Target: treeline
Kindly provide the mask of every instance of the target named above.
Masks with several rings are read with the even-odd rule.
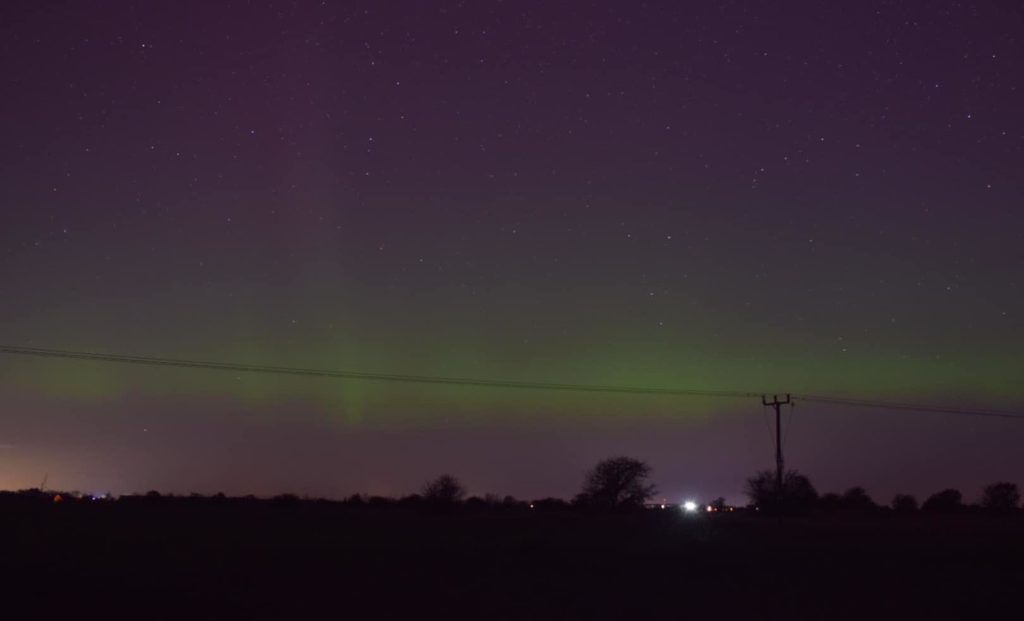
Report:
[[[851,487],[844,492],[819,494],[808,477],[794,470],[786,472],[780,488],[775,472],[765,470],[747,479],[746,492],[754,508],[769,512],[865,512],[888,510],[903,513],[909,513],[918,511],[949,514],[982,511],[993,513],[1014,513],[1021,509],[1021,493],[1018,486],[1011,482],[996,482],[985,487],[977,504],[968,504],[959,490],[950,488],[935,492],[919,503],[915,496],[903,493],[896,494],[888,504],[879,504],[860,486]]]
[[[521,511],[625,511],[652,508],[677,508],[693,513],[746,512],[766,514],[847,513],[889,512],[949,514],[979,512],[1007,514],[1021,511],[1021,492],[1014,482],[997,482],[986,486],[978,503],[968,504],[957,489],[944,489],[929,496],[921,503],[911,494],[898,494],[887,504],[875,502],[863,487],[852,487],[844,492],[819,494],[808,477],[795,470],[786,472],[780,485],[774,472],[766,470],[757,473],[746,481],[747,506],[730,507],[722,497],[703,502],[691,501],[682,504],[652,503],[658,492],[651,482],[652,468],[643,461],[628,457],[615,457],[603,460],[587,473],[580,492],[570,500],[550,497],[528,501],[508,496],[468,496],[466,489],[456,476],[444,474],[425,483],[419,492],[398,498],[355,494],[343,500],[312,499],[286,493],[268,499],[253,496],[229,497],[221,493],[211,496],[192,494],[183,496],[163,495],[154,490],[142,495],[111,496],[36,490],[0,493],[0,504],[25,503],[100,503],[113,502],[138,505],[195,504],[281,506],[316,505],[349,508],[367,507],[385,509],[410,508]]]
[[[560,498],[551,497],[532,500],[522,500],[509,495],[503,496],[488,494],[481,496],[470,496],[457,499],[435,497],[421,492],[397,497],[360,494],[353,494],[341,500],[302,496],[286,493],[270,497],[261,497],[253,495],[231,496],[220,493],[209,495],[197,494],[164,494],[154,490],[143,494],[109,495],[94,495],[71,491],[28,489],[17,491],[0,491],[0,516],[4,507],[51,505],[70,506],[87,506],[182,507],[194,506],[236,508],[244,507],[261,508],[285,508],[366,509],[387,511],[422,510],[462,511],[545,512],[580,509],[580,505]]]
[[[645,462],[627,457],[614,457],[600,462],[587,474],[582,490],[570,501],[551,497],[527,501],[508,496],[485,495],[468,497],[465,486],[454,475],[444,474],[425,483],[420,492],[397,498],[355,494],[343,500],[301,498],[293,494],[283,494],[270,498],[258,498],[254,496],[228,497],[223,494],[208,496],[194,494],[183,496],[166,495],[153,491],[140,495],[124,495],[116,498],[108,494],[98,496],[71,492],[42,491],[38,489],[0,493],[0,502],[15,502],[92,503],[112,501],[137,504],[169,503],[246,504],[265,506],[292,506],[302,504],[315,504],[348,507],[404,508],[466,508],[543,511],[577,509],[606,510],[628,510],[642,508],[658,491],[649,481],[652,470]]]

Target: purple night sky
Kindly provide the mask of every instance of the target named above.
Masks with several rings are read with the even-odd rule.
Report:
[[[0,4],[0,181],[0,345],[395,374],[804,394],[1024,412],[1024,9],[1019,2],[324,2],[11,2]],[[665,498],[726,496],[739,502],[745,476],[772,465],[773,447],[760,401],[403,384],[136,366],[0,354],[0,489],[48,486],[85,491],[342,495],[411,493],[431,476],[450,470],[475,494],[570,497],[597,459],[623,453],[649,461]],[[1024,467],[1021,420],[798,403],[786,431],[787,460],[827,492],[862,484],[878,501],[955,486],[973,500],[984,483],[1017,477]]]

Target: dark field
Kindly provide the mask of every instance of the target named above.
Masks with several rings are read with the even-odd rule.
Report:
[[[154,618],[638,618],[977,618],[1001,609],[1005,618],[1019,618],[1024,570],[1024,518],[1019,516],[892,514],[782,518],[734,514],[687,516],[671,510],[622,515],[461,508],[445,511],[403,507],[348,506],[324,503],[242,503],[166,500],[125,502],[3,503],[0,513],[4,599],[13,619],[72,615],[147,619]]]

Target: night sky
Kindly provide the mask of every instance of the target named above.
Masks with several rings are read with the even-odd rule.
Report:
[[[0,3],[0,344],[282,366],[511,380],[802,393],[1020,411],[1024,406],[1024,11],[1019,2],[268,2],[9,2]],[[744,477],[773,463],[773,446],[759,400],[596,394],[383,383],[136,366],[0,355],[0,488],[51,487],[99,492],[407,494],[444,470],[460,476],[472,493],[570,497],[595,460],[620,453],[648,460],[665,498],[741,496]],[[1022,480],[1021,421],[798,403],[787,432],[787,460],[827,492],[862,484],[882,503],[901,490],[921,495],[955,485],[970,499],[994,479]]]

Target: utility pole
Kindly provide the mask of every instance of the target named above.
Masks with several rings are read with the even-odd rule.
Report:
[[[780,407],[791,403],[791,397],[788,393],[784,401],[780,401],[777,395],[773,395],[773,399],[770,403],[764,394],[762,397],[762,402],[763,406],[773,406],[775,411],[776,443],[776,492],[780,497],[783,489],[784,463],[782,448],[781,420]]]

